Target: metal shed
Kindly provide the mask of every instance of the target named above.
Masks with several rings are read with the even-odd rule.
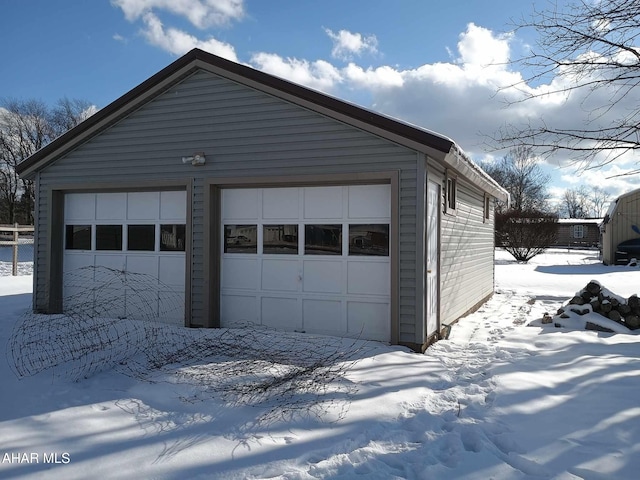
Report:
[[[622,242],[640,237],[640,189],[637,189],[624,194],[615,199],[610,205],[601,227],[602,233],[602,251],[603,263],[607,265],[616,264],[616,248]]]

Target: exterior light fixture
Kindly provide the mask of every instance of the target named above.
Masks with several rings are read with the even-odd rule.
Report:
[[[182,163],[186,164],[190,162],[193,166],[204,165],[206,161],[206,160],[205,156],[203,152],[197,152],[199,153],[194,153],[193,156],[186,157],[182,157]]]

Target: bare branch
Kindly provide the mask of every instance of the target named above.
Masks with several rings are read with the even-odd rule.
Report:
[[[520,97],[510,100],[510,105],[562,95],[567,103],[579,94],[582,98],[580,103],[586,114],[583,119],[570,119],[576,126],[547,125],[544,118],[530,119],[527,123],[506,125],[492,137],[491,144],[509,148],[519,146],[532,147],[538,155],[550,156],[564,151],[581,169],[601,168],[640,148],[640,88],[640,3],[634,0],[603,0],[596,2],[577,0],[561,11],[555,6],[545,10],[535,10],[530,18],[522,18],[514,30],[533,29],[539,34],[536,44],[529,54],[512,62],[516,66],[532,71],[531,75],[519,82],[501,89],[517,91]]]

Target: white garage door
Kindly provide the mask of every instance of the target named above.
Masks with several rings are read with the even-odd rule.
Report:
[[[321,334],[357,337],[383,341],[390,341],[390,185],[354,185],[350,186],[252,189],[227,189],[222,191],[221,326],[255,323],[275,328]]]
[[[167,191],[160,192],[98,193],[70,193],[65,195],[64,264],[64,300],[66,309],[71,301],[75,303],[86,301],[87,305],[102,301],[99,313],[116,318],[151,318],[184,326],[186,191]],[[97,297],[96,288],[101,288],[102,300]],[[93,277],[87,280],[87,272],[93,272]],[[119,275],[118,272],[125,272],[132,275]]]

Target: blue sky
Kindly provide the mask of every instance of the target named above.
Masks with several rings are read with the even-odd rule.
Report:
[[[51,104],[63,97],[86,99],[101,109],[193,47],[197,47],[449,136],[476,160],[501,153],[487,153],[482,133],[491,134],[505,122],[530,117],[570,119],[579,114],[581,101],[578,97],[560,105],[547,102],[505,109],[508,93],[496,95],[497,87],[527,76],[503,62],[523,54],[535,40],[534,32],[521,31],[511,35],[512,19],[529,15],[533,4],[542,9],[549,3],[506,0],[319,0],[3,0],[0,28],[4,47],[0,83],[0,98],[39,99]],[[587,172],[577,176],[571,167],[559,168],[570,160],[559,156],[544,167],[553,175],[552,192],[557,195],[567,186],[598,185],[608,189],[613,196],[640,185],[638,179],[626,177],[603,180],[606,175],[619,173],[632,165],[632,157],[607,172]]]

